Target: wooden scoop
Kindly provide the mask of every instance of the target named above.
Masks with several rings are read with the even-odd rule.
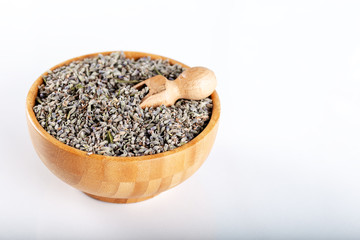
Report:
[[[143,81],[135,85],[134,88],[139,89],[145,85],[147,85],[149,89],[149,93],[144,97],[140,105],[141,108],[154,107],[162,105],[169,106],[174,104],[180,98],[192,100],[198,100],[203,99],[211,95],[215,89],[217,81],[214,72],[204,67],[194,67],[188,69],[181,73],[177,79],[172,81],[167,79],[163,75],[158,75]]]

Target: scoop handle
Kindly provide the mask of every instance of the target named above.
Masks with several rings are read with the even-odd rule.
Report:
[[[176,85],[178,92],[178,98],[183,98],[193,100],[200,100],[205,98],[211,95],[215,89],[217,82],[214,72],[204,67],[193,67],[188,69],[181,73],[177,79],[173,81],[171,85]]]

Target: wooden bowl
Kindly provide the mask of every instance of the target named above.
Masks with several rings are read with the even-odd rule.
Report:
[[[28,93],[26,101],[26,112],[28,127],[33,145],[40,158],[47,167],[58,177],[65,182],[92,197],[98,200],[115,203],[130,203],[142,201],[153,197],[160,193],[173,187],[179,184],[188,178],[200,167],[207,157],[213,145],[218,128],[220,112],[220,102],[216,90],[211,96],[213,103],[213,109],[211,118],[205,129],[191,141],[173,150],[157,154],[137,157],[114,157],[95,154],[89,155],[85,152],[69,146],[59,141],[43,129],[37,120],[33,111],[33,108],[38,91],[38,87],[43,81],[41,75],[33,84]],[[188,69],[186,65],[168,58],[152,54],[137,52],[124,52],[126,57],[137,59],[142,57],[149,56],[153,59],[169,59],[171,64],[179,64]],[[76,60],[97,56],[99,52],[70,59],[51,68],[53,70]],[[112,52],[102,52],[103,55],[108,55]]]

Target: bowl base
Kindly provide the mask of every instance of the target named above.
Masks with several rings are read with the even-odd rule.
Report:
[[[84,193],[90,197],[95,199],[101,201],[112,203],[117,203],[121,204],[134,203],[139,202],[152,198],[157,195],[155,195],[151,196],[142,198],[111,198],[98,196],[84,192]]]

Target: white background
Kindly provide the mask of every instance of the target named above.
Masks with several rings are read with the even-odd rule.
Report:
[[[0,238],[15,239],[146,239],[340,239],[360,238],[360,3],[353,1],[263,1],[101,1],[0,1],[0,151],[1,155],[0,176]],[[94,200],[65,184],[50,173],[37,156],[31,144],[25,121],[25,97],[33,81],[47,69],[64,60],[84,54],[109,50],[130,50],[148,52],[170,57],[192,66],[200,65],[213,69],[219,79],[217,88],[222,104],[221,123],[215,145],[208,159],[195,175],[180,185],[148,201],[127,205],[108,204]]]

